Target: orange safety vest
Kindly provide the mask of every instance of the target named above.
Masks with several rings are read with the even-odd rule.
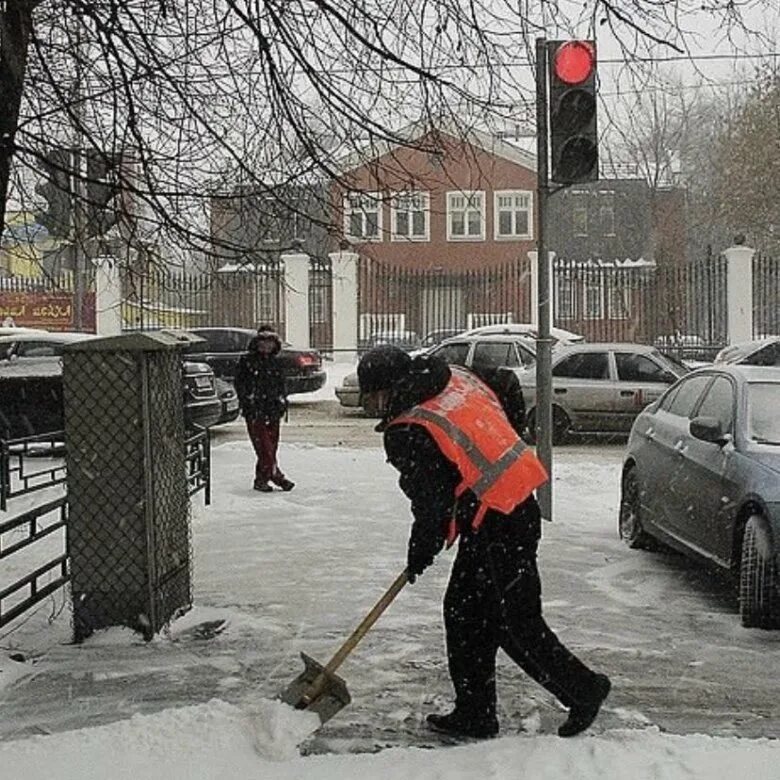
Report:
[[[456,498],[470,488],[480,502],[472,524],[475,530],[479,528],[487,511],[491,508],[506,515],[531,495],[533,491],[548,480],[547,472],[532,450],[526,446],[511,426],[498,399],[491,389],[470,372],[451,365],[452,377],[442,392],[393,419],[389,425],[414,423],[422,426],[429,432],[444,455],[457,466],[462,479],[456,490]],[[458,536],[454,515],[449,522],[447,541],[449,547]]]

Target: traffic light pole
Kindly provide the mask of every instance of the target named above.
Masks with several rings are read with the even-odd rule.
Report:
[[[552,521],[553,483],[552,417],[552,375],[551,300],[549,259],[546,247],[546,216],[549,193],[548,145],[547,47],[545,38],[537,38],[536,43],[536,99],[537,121],[537,258],[538,328],[536,370],[536,431],[537,453],[549,476],[549,481],[538,490],[539,500],[542,516]]]

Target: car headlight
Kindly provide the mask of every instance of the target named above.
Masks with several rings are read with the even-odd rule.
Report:
[[[359,387],[359,383],[357,374],[350,374],[345,377],[343,383],[344,387]]]

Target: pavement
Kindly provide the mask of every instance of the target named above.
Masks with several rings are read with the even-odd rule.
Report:
[[[273,698],[302,667],[297,654],[302,648],[319,658],[343,639],[360,610],[344,606],[357,595],[328,569],[332,562],[310,558],[311,571],[294,570],[309,589],[303,599],[268,563],[276,557],[275,542],[288,544],[285,528],[267,519],[266,546],[253,558],[244,549],[251,538],[224,533],[222,513],[228,510],[217,489],[215,503],[197,519],[194,538],[196,560],[195,611],[148,644],[125,630],[78,646],[70,644],[68,610],[63,597],[38,619],[40,626],[25,626],[24,658],[12,671],[20,680],[0,690],[0,740],[84,727],[217,698],[250,708],[258,697]],[[547,524],[540,554],[546,617],[552,627],[596,668],[608,671],[615,686],[595,730],[654,725],[663,731],[762,738],[780,733],[777,687],[780,632],[747,631],[740,628],[732,586],[672,553],[627,551],[611,531],[586,534],[564,523]],[[366,752],[396,745],[430,747],[432,737],[422,724],[422,714],[449,705],[449,686],[442,646],[440,599],[449,566],[442,564],[409,592],[405,610],[390,614],[372,632],[372,640],[349,671],[351,690],[360,692],[349,709],[325,726],[305,747],[306,752]],[[282,442],[329,448],[328,458],[351,458],[355,449],[379,447],[374,421],[337,407],[335,402],[296,403],[282,434]],[[552,732],[564,716],[552,698],[504,659],[499,665],[500,715],[504,732]],[[397,549],[408,531],[403,523],[387,531],[377,525],[373,546],[356,539],[350,548],[351,564],[372,577],[379,543]],[[586,443],[556,449],[556,457],[575,475],[578,463],[594,460],[619,468],[622,446]],[[239,421],[214,432],[213,461],[216,486],[233,479],[225,454],[245,440],[244,426]],[[573,506],[588,504],[588,479],[568,483]],[[298,474],[306,467],[306,448],[290,447],[284,453]],[[241,583],[264,579],[263,599]],[[1,641],[5,651],[19,650],[12,634]],[[221,633],[208,630],[226,618],[231,628]],[[235,563],[228,572],[218,568],[228,554]],[[320,542],[326,550],[332,539],[324,529]],[[613,517],[615,505],[603,507]],[[340,500],[349,503],[349,489]]]

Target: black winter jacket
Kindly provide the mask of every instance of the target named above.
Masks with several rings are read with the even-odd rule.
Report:
[[[445,457],[429,433],[421,425],[409,424],[387,426],[392,419],[412,407],[438,394],[446,387],[451,375],[449,367],[442,359],[434,356],[420,356],[413,360],[412,371],[394,387],[386,414],[376,430],[384,430],[384,445],[388,460],[400,473],[399,486],[410,500],[414,518],[409,541],[409,561],[416,557],[431,560],[444,545],[448,523],[454,512],[460,533],[464,535],[471,534],[471,525],[479,504],[474,492],[467,490],[456,503],[455,490],[461,480],[457,467]],[[490,382],[505,407],[510,399],[517,403],[516,390],[520,392],[520,404],[523,394],[509,381],[506,387]],[[530,501],[535,509],[535,499],[529,499],[514,510],[508,517],[515,520],[525,520]],[[491,509],[486,515],[485,522],[506,521],[507,517]],[[517,431],[524,426],[524,422],[514,412],[510,420]]]
[[[267,356],[256,352],[257,337],[249,342],[247,353],[240,358],[236,371],[235,386],[243,416],[248,420],[257,420],[262,419],[268,422],[276,422],[283,417],[287,409],[287,397],[283,362],[280,357],[281,343],[277,336],[275,350]]]

